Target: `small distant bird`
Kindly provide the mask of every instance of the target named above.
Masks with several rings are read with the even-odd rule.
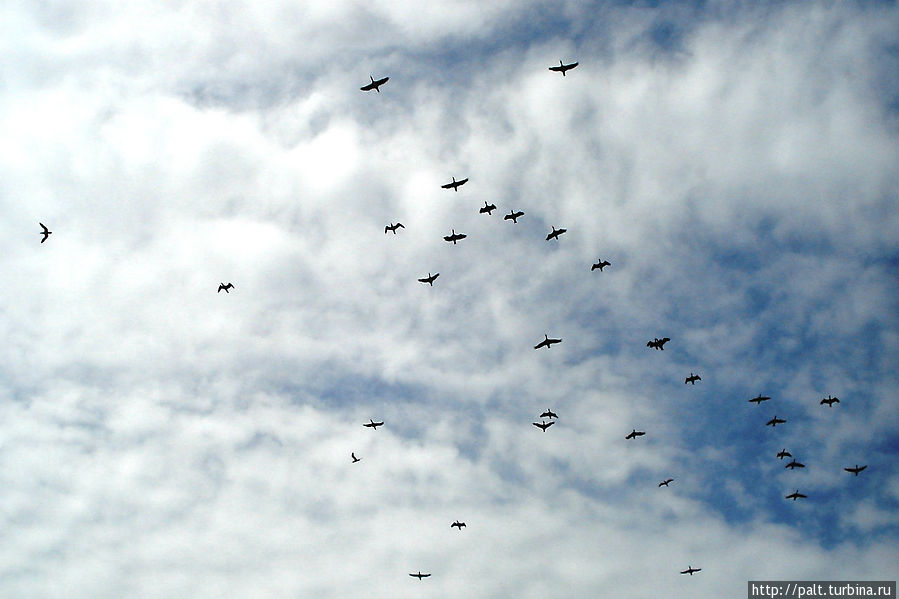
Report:
[[[770,420],[766,423],[766,426],[769,426],[776,427],[777,424],[781,424],[786,422],[786,420],[784,419],[779,419],[775,414],[775,417]]]
[[[688,566],[688,569],[685,570],[680,572],[682,574],[688,574],[692,576],[694,574],[693,573],[701,571],[701,568],[692,568],[692,566]]]
[[[230,293],[229,289],[233,289],[234,288],[233,284],[229,282],[228,284],[220,283],[219,287],[218,288],[217,293],[220,293],[223,289],[226,293]]]
[[[420,580],[424,578],[424,577],[428,577],[432,575],[429,573],[424,573],[424,574],[419,571],[416,575],[411,573],[408,575],[412,577],[416,577]]]
[[[840,403],[840,400],[838,398],[828,395],[828,397],[821,400],[819,405],[823,405],[825,404],[829,406],[827,407],[833,407],[831,406],[835,403]]]
[[[673,478],[669,478],[665,480],[658,483],[658,487],[662,487],[663,486],[668,487],[670,482],[673,482],[674,480]]]
[[[534,349],[538,349],[544,347],[551,348],[549,347],[553,344],[559,343],[563,340],[561,338],[557,339],[553,338],[548,338],[548,335],[545,334],[545,339],[536,345],[535,344]]]
[[[791,499],[795,502],[796,499],[801,498],[807,498],[807,496],[798,492],[798,488],[795,492],[785,496],[786,497],[784,498]]]
[[[591,273],[594,270],[598,269],[602,272],[604,268],[604,267],[612,265],[608,261],[604,260],[598,260],[598,262],[592,265],[591,269]]]
[[[493,204],[489,204],[485,201],[485,206],[479,209],[479,213],[482,214],[487,213],[485,214],[492,215],[492,210],[496,210],[496,206]]]
[[[385,77],[378,80],[374,80],[370,75],[371,83],[359,88],[363,91],[370,91],[373,89],[379,93],[379,87],[388,81],[389,77]]]
[[[434,281],[439,275],[439,273],[433,274],[429,273],[428,277],[418,279],[419,282],[426,283],[432,286]]]
[[[642,436],[646,434],[645,431],[636,431],[636,429],[633,429],[631,433],[630,433],[624,438],[629,439],[634,439],[639,436]]]
[[[844,468],[845,471],[852,473],[857,477],[859,473],[867,468],[867,464],[860,467],[856,464],[857,465],[853,468]]]
[[[504,220],[511,220],[514,222],[512,223],[517,223],[517,218],[518,218],[524,215],[524,211],[510,211],[510,214],[504,216]]]
[[[399,223],[393,224],[392,222],[389,226],[385,226],[385,231],[384,229],[385,234],[389,231],[390,231],[394,234],[396,234],[396,229],[399,228],[405,228],[403,224],[398,222]]]
[[[352,463],[355,463],[361,461],[361,458],[357,458],[354,453],[353,451],[351,454],[352,459]]]
[[[782,460],[786,457],[791,457],[792,459],[792,455],[791,453],[786,451],[785,448],[779,452],[778,453],[776,457],[777,457]]]
[[[452,242],[455,246],[456,242],[467,237],[467,235],[463,234],[456,234],[453,228],[450,236],[444,236],[443,239],[448,242]]]
[[[665,337],[660,339],[655,337],[652,341],[647,342],[646,346],[652,348],[659,350],[664,350],[664,344],[671,340],[669,339],[671,338]]]
[[[52,233],[44,224],[39,222],[39,224],[43,230],[40,234],[44,236],[43,237],[40,243],[44,243],[47,239]]]
[[[749,400],[747,400],[751,403],[755,403],[759,406],[761,402],[770,400],[771,398],[768,396],[762,396],[761,394],[756,397]]]
[[[460,532],[464,526],[466,528],[466,524],[457,520],[451,524],[451,527],[457,527]]]
[[[545,432],[547,428],[553,425],[555,421],[548,421],[550,422],[542,421],[540,422],[542,423],[531,423],[535,426],[542,429],[543,432]]]
[[[792,470],[796,468],[803,468],[806,466],[805,465],[793,459],[791,462],[785,465],[785,468],[789,468]]]
[[[558,417],[555,413],[548,409],[547,410],[543,412],[540,416],[542,418],[558,418]]]
[[[454,191],[458,191],[458,188],[468,182],[468,178],[463,179],[457,182],[453,176],[452,178],[452,182],[440,186],[444,189],[453,189]]]
[[[565,76],[565,72],[578,66],[578,62],[571,63],[566,65],[560,60],[560,66],[554,66],[548,68],[548,69],[555,72],[561,72],[563,76]]]
[[[700,376],[699,375],[695,375],[691,372],[690,376],[686,378],[684,382],[685,384],[689,383],[693,385],[695,385],[695,381],[700,380],[702,380]]]
[[[383,421],[379,422],[376,422],[371,419],[370,418],[370,423],[364,423],[363,426],[367,427],[372,428],[376,431],[377,427],[383,425],[384,423]]]
[[[550,234],[547,235],[546,240],[548,241],[553,239],[558,240],[559,236],[565,233],[568,230],[563,228],[557,229],[552,225],[552,230]]]

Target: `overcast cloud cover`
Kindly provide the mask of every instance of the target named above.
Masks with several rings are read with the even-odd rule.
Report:
[[[899,11],[893,3],[432,2],[7,2],[0,15],[0,597],[103,597],[444,597],[491,598],[744,596],[747,579],[896,580],[899,557],[897,242],[899,238]],[[784,447],[808,467],[790,472],[774,455]],[[549,407],[560,417],[545,434],[531,425]],[[358,91],[370,77],[391,77],[379,93]],[[546,69],[561,60],[581,65],[563,77]],[[471,180],[456,193],[439,188],[453,177]],[[645,347],[647,339],[670,336],[663,353]],[[452,228],[469,236],[455,246],[441,240]],[[543,240],[552,226],[569,229],[556,243]],[[544,334],[564,341],[534,352]],[[513,209],[526,212],[516,225],[501,218]],[[842,470],[857,463],[869,465],[857,478]],[[370,418],[386,421],[376,432],[360,426]],[[798,488],[809,497],[794,503],[783,497]],[[405,225],[394,237],[382,228],[397,220]],[[773,398],[759,407],[746,401],[761,393]],[[831,409],[818,403],[827,394],[841,398]],[[54,232],[40,245],[39,220]],[[220,281],[236,285],[231,294],[215,293]],[[694,387],[682,383],[691,371],[703,377]],[[440,272],[432,288],[415,279]],[[704,569],[693,577],[678,574],[689,565]],[[599,257],[612,267],[590,272]],[[775,413],[788,423],[765,427]],[[625,441],[634,427],[647,436]]]

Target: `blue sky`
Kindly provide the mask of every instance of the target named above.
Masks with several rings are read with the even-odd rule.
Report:
[[[126,8],[76,2],[18,3],[0,8],[3,84],[0,88],[0,281],[0,597],[414,597],[741,596],[747,580],[894,580],[899,552],[897,245],[899,239],[896,34],[899,12],[892,3],[481,3],[460,1],[423,5],[409,2],[132,3]],[[774,455],[785,447],[807,468],[790,472]],[[360,92],[370,75],[391,77],[378,94]],[[560,417],[545,433],[531,425],[548,408]],[[561,60],[581,63],[564,77],[546,69]],[[453,177],[471,180],[456,193],[439,188]],[[662,335],[672,339],[660,353],[644,345]],[[469,236],[454,246],[441,240],[453,229]],[[568,229],[558,241],[544,241],[552,226]],[[535,352],[544,334],[564,342]],[[512,209],[526,212],[516,225],[501,218]],[[794,503],[783,498],[797,488],[809,497]],[[383,226],[400,221],[406,228],[385,236]],[[376,432],[361,426],[370,418],[386,422]],[[827,394],[841,398],[832,409],[818,403]],[[231,294],[215,293],[220,281],[236,285]],[[747,401],[760,393],[773,398],[759,407]],[[602,272],[589,270],[600,257],[612,263]],[[678,574],[689,565],[704,569],[693,578]],[[41,245],[38,221],[54,233]],[[433,288],[416,280],[439,271]],[[842,470],[867,463],[858,478]],[[765,427],[775,413],[787,424]]]

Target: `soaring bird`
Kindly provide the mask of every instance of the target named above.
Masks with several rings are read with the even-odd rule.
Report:
[[[785,468],[789,468],[792,470],[796,468],[803,468],[806,466],[805,465],[793,459],[791,462],[785,465]]]
[[[565,72],[578,66],[578,62],[571,63],[566,65],[560,60],[560,66],[554,66],[548,68],[548,69],[555,72],[561,72],[563,76],[565,76]]]
[[[517,223],[517,218],[524,215],[524,211],[511,211],[510,209],[510,214],[504,216],[504,220],[511,220],[514,222],[512,223]]]
[[[468,178],[463,179],[457,182],[453,176],[452,178],[452,182],[440,186],[444,189],[453,189],[454,191],[458,191],[458,188],[468,182]]]
[[[853,468],[844,468],[845,471],[852,473],[857,477],[859,473],[867,468],[867,464],[860,467],[856,464],[857,465]]]
[[[646,434],[645,431],[636,431],[636,429],[633,429],[631,433],[630,433],[624,438],[629,439],[634,439],[639,436],[642,436]]]
[[[685,570],[680,572],[682,574],[688,574],[692,576],[694,574],[693,573],[701,571],[701,568],[692,568],[692,566],[688,566],[688,569]]]
[[[405,228],[403,224],[398,222],[399,223],[393,224],[392,222],[389,226],[385,226],[385,231],[384,229],[385,234],[389,231],[390,231],[394,234],[396,234],[396,229],[399,228]]]
[[[770,420],[766,423],[766,426],[769,426],[776,427],[777,424],[781,424],[786,422],[786,420],[784,419],[779,419],[775,414],[775,417]]]
[[[667,479],[662,481],[658,483],[658,487],[662,487],[663,486],[668,487],[670,482],[673,482],[674,480],[673,478],[669,478]]]
[[[659,339],[660,338],[655,338],[647,343],[646,346],[652,348],[659,350],[664,350],[664,344],[671,340],[669,339],[671,338],[666,337]]]
[[[558,417],[555,413],[548,409],[547,410],[543,412],[540,416],[542,418],[558,418]]]
[[[700,376],[699,375],[695,375],[691,372],[690,376],[685,378],[684,384],[685,382],[685,384],[689,383],[693,385],[695,385],[695,381],[700,380],[702,380]]]
[[[604,267],[612,265],[608,261],[604,260],[598,260],[597,263],[593,264],[591,268],[591,272],[594,270],[598,269],[602,272]]]
[[[761,394],[749,400],[747,400],[751,403],[755,403],[759,406],[761,402],[770,400],[771,398],[768,396],[762,396]]]
[[[439,273],[433,274],[429,273],[428,277],[424,278],[419,278],[418,281],[420,282],[430,284],[428,285],[433,286],[433,283],[439,275]]]
[[[451,524],[451,527],[457,527],[460,532],[466,525],[464,522],[461,522],[457,520]]]
[[[548,421],[550,422],[543,421],[540,423],[531,423],[535,426],[542,429],[543,432],[545,432],[547,428],[553,425],[555,421]]]
[[[795,492],[785,496],[786,497],[784,498],[791,499],[795,502],[796,499],[801,498],[807,498],[807,496],[798,492],[798,488]]]
[[[40,243],[44,243],[47,239],[52,233],[44,224],[39,222],[39,224],[43,230],[40,234],[44,236],[43,237]]]
[[[361,458],[357,458],[354,453],[353,451],[351,454],[352,459],[352,463],[355,463],[361,461]]]
[[[370,91],[373,89],[379,93],[379,87],[388,81],[389,77],[385,77],[378,80],[374,80],[370,75],[371,83],[359,88],[363,91]]]
[[[551,233],[547,235],[546,240],[548,241],[553,239],[558,240],[559,236],[568,230],[563,228],[557,229],[553,225]]]
[[[827,407],[833,407],[831,406],[835,403],[840,403],[840,400],[838,398],[828,395],[828,397],[820,400],[820,405],[824,405],[825,404],[829,406]]]
[[[429,573],[424,573],[424,574],[419,571],[417,574],[414,574],[410,573],[409,576],[419,578],[420,581],[422,578],[431,576],[431,574]]]
[[[223,289],[226,293],[230,293],[229,289],[230,289],[234,288],[233,284],[229,282],[228,284],[220,283],[219,287],[218,288],[217,293],[220,293]]]
[[[492,211],[496,209],[496,206],[493,204],[488,204],[485,200],[485,204],[484,207],[480,208],[479,211],[480,215],[485,213],[489,215],[492,215]]]
[[[536,345],[535,344],[534,349],[538,349],[544,347],[551,348],[549,347],[553,344],[559,343],[563,340],[561,338],[557,339],[553,338],[548,338],[548,335],[545,334],[545,339]]]
[[[379,422],[376,422],[371,419],[370,418],[370,423],[364,423],[363,426],[371,428],[375,430],[378,428],[376,427],[383,425],[384,423],[383,421]]]
[[[467,235],[463,234],[456,234],[453,228],[450,236],[444,236],[443,239],[448,242],[452,242],[455,246],[456,242],[467,237]]]
[[[792,455],[791,453],[786,451],[785,448],[779,452],[778,453],[776,457],[777,457],[782,460],[786,457],[791,457],[792,459]]]

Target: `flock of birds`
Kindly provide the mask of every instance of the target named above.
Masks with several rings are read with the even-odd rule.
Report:
[[[558,417],[550,408],[540,414],[541,421],[531,423],[544,432],[553,425]],[[805,468],[805,464],[798,461],[785,448],[776,454],[778,459],[791,458],[790,462],[784,466],[789,469]],[[371,82],[359,88],[363,91],[375,91],[380,94],[380,87],[389,81],[389,76],[376,80],[371,76]],[[549,348],[553,345],[563,342],[561,338],[550,338],[546,333],[543,340],[534,345],[534,349]],[[669,337],[651,339],[645,346],[660,351],[664,350],[664,345],[670,341]],[[453,176],[451,182],[441,185],[441,189],[451,189],[455,192],[469,181],[468,177],[458,181]],[[565,77],[566,72],[578,66],[578,61],[566,65],[560,60],[560,65],[548,67],[550,71],[559,72]],[[451,229],[451,233],[442,239],[455,245],[468,236]],[[568,230],[552,226],[552,230],[546,236],[546,241],[556,240]],[[401,222],[391,223],[384,227],[384,234],[390,232],[396,235],[398,229],[406,229]],[[516,223],[525,213],[519,210],[512,210],[503,218]],[[857,476],[866,469],[868,465],[856,465],[852,467],[845,467],[844,470]],[[599,259],[591,268],[591,272],[598,269],[601,273],[605,267],[612,266],[607,260]],[[419,278],[418,281],[432,286],[440,273],[429,273],[427,277]],[[841,401],[837,398],[830,395],[820,400],[820,404],[830,407]],[[485,205],[479,209],[479,213],[490,215],[498,207],[485,201]],[[684,383],[693,385],[702,380],[700,376],[692,372],[685,378]],[[808,497],[797,489],[784,497],[794,501]],[[47,241],[52,233],[44,223],[40,223],[42,237],[41,244]],[[627,441],[646,435],[646,431],[639,431],[634,429],[624,437]],[[384,425],[383,421],[370,420],[362,426],[375,430]],[[766,422],[766,426],[776,427],[777,424],[785,424],[786,420],[775,416]],[[231,283],[221,282],[216,293],[223,291],[227,293],[236,287]],[[748,401],[757,405],[772,398],[760,394]],[[691,576],[703,569],[690,566],[679,573]],[[419,571],[408,575],[421,580],[432,575]],[[461,530],[467,524],[456,519],[449,527]],[[668,487],[675,479],[670,477],[659,482],[658,487]],[[351,452],[352,463],[357,463],[363,460]]]

